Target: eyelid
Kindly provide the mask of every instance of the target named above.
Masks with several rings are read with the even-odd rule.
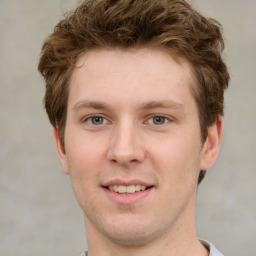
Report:
[[[109,119],[104,116],[105,115],[99,114],[90,114],[92,115],[88,115],[82,118],[82,122],[84,123],[89,121],[88,120],[92,119],[90,118],[98,117],[102,118],[106,121],[108,122],[101,124],[102,125],[108,123],[110,123]],[[92,125],[95,125],[91,123],[93,122],[91,122],[89,123]]]
[[[174,118],[172,118],[169,116],[167,116],[163,114],[155,114],[151,115],[147,118],[146,123],[149,123],[149,120],[155,117],[161,117],[166,119],[168,121],[163,124],[161,125],[165,125],[166,123],[174,121]],[[156,125],[152,123],[151,123],[149,124]]]
[[[86,116],[82,118],[81,117],[81,122],[86,123],[84,122],[88,122],[88,120],[94,117],[99,117],[103,118],[106,122],[105,121],[102,125],[107,123],[111,123],[111,120],[110,122],[109,118],[102,114],[91,114]],[[152,114],[147,117],[145,122],[143,123],[149,123],[149,120],[155,117],[161,117],[166,119],[168,121],[161,125],[167,124],[165,123],[171,122],[175,120],[175,118],[168,116],[164,114]],[[92,125],[94,125],[91,122],[89,123]],[[152,125],[154,125],[153,122]]]

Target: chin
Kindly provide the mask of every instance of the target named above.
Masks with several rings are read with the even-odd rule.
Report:
[[[152,241],[157,236],[151,234],[146,231],[139,231],[137,230],[132,232],[131,230],[121,230],[118,232],[108,232],[108,235],[109,239],[110,239],[116,243],[125,246],[142,246]]]
[[[114,224],[109,223],[106,226],[102,227],[101,231],[112,241],[121,245],[126,246],[142,246],[148,243],[149,243],[161,235],[160,226],[162,226],[163,231],[166,227],[167,226],[158,225],[161,223],[158,223],[151,221],[146,222],[141,220],[134,220],[130,220],[126,222],[126,221],[119,222],[117,221],[116,220]],[[155,227],[159,227],[156,230]]]

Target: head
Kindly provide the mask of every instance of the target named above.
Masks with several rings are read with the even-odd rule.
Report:
[[[142,223],[141,236],[146,228],[157,231],[156,226],[164,231],[167,225],[172,225],[179,216],[186,215],[194,206],[195,182],[198,178],[198,168],[208,168],[209,164],[201,165],[202,154],[201,149],[209,136],[209,131],[214,130],[214,134],[220,134],[216,125],[223,114],[223,96],[229,80],[227,69],[221,57],[221,52],[224,46],[220,26],[216,21],[203,17],[183,0],[92,0],[85,1],[73,12],[69,14],[59,23],[43,45],[39,68],[46,82],[45,107],[51,122],[55,129],[58,150],[66,172],[70,174],[74,189],[81,206],[87,214],[87,224],[98,225],[106,235],[113,228],[115,235],[125,234],[124,230],[131,231]],[[146,193],[150,193],[150,198],[138,204],[121,206],[107,200],[104,193],[110,193],[114,177],[125,177],[131,181],[136,175],[154,185]],[[186,106],[180,108],[180,104],[171,104],[182,120],[170,128],[169,123],[162,129],[152,128],[152,117],[145,120],[146,112],[142,109],[138,112],[136,107],[148,99],[146,109],[160,109],[155,106],[154,97],[163,98],[169,93],[176,96]],[[81,95],[89,95],[93,97],[94,103],[89,102],[89,108],[100,109],[111,118],[95,119],[88,117],[82,121],[85,133],[71,125],[70,113],[75,109],[80,109],[81,105],[74,104]],[[136,127],[131,127],[131,120],[144,121],[141,130],[131,135]],[[127,136],[110,133],[116,117],[118,125],[112,131],[118,132],[121,126],[127,132]],[[154,86],[148,88],[149,84],[157,84],[156,78],[169,82],[161,85],[159,89]],[[136,155],[129,167],[124,163],[129,154]],[[107,100],[108,105],[95,103],[95,97],[99,94],[100,100]],[[130,138],[135,143],[134,148],[126,141]],[[160,122],[167,119],[157,116],[155,122]],[[91,122],[101,122],[99,130]],[[148,158],[140,146],[148,148]],[[134,88],[133,78],[141,86]],[[120,117],[123,112],[133,118]],[[106,208],[104,217],[101,212],[101,206]],[[128,232],[133,243],[133,232]],[[183,86],[183,81],[189,85],[188,89]],[[88,107],[88,103],[83,103],[81,108]],[[160,143],[159,150],[153,146]],[[144,113],[142,119],[137,112]],[[124,92],[121,103],[119,96]],[[213,140],[219,142],[218,135]],[[127,154],[122,156],[122,148]],[[105,84],[113,89],[104,88]],[[204,174],[200,173],[199,182]],[[152,203],[157,206],[152,210]],[[124,97],[131,94],[131,98]],[[120,232],[120,225],[124,227]],[[164,220],[159,223],[155,220]],[[128,241],[126,236],[123,241]],[[161,105],[161,109],[167,108]],[[156,236],[157,232],[151,232]]]

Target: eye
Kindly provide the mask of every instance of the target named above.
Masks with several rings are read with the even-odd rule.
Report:
[[[93,116],[86,119],[86,122],[87,120],[90,124],[95,125],[101,125],[107,123],[107,121],[104,117],[98,116]]]
[[[156,125],[162,125],[168,122],[169,120],[169,119],[163,116],[153,116],[153,117],[149,119],[148,123]]]

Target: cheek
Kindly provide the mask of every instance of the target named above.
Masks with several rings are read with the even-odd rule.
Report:
[[[71,181],[73,189],[78,200],[81,204],[85,200],[87,200],[85,195],[90,194],[94,194],[94,192],[98,187],[100,179],[100,176],[106,167],[106,146],[103,146],[107,144],[101,136],[89,136],[82,131],[76,131],[78,132],[73,132],[74,136],[67,137],[66,152],[69,171]]]
[[[183,137],[173,139],[168,141],[163,142],[156,147],[152,149],[151,154],[151,160],[154,166],[155,170],[157,170],[164,181],[166,178],[168,182],[174,185],[178,182],[179,183],[189,182],[190,179],[194,179],[198,172],[200,163],[200,145],[197,140],[193,139],[191,136],[187,137]]]
[[[72,136],[67,135],[66,142],[67,140],[66,147],[66,151],[68,163],[71,170],[78,172],[80,171],[83,172],[89,169],[91,169],[101,161],[102,156],[106,150],[105,150],[104,146],[106,144],[101,136],[93,136],[80,129],[72,130]]]
[[[96,160],[99,155],[96,149],[83,142],[76,143],[76,140],[73,140],[67,147],[67,159],[70,177],[71,182],[74,193],[77,200],[82,209],[84,209],[86,204],[90,204],[90,199],[87,195],[95,194],[95,190],[97,187],[97,169]]]
[[[159,189],[162,189],[161,198],[158,200],[161,201],[166,202],[166,209],[169,209],[168,205],[173,207],[175,205],[176,208],[183,208],[188,202],[196,194],[199,169],[199,160],[200,158],[198,153],[195,153],[198,148],[192,147],[190,143],[178,143],[178,142],[171,145],[162,145],[160,150],[155,150],[155,158],[151,160],[153,161],[155,170],[158,172],[159,184]]]

